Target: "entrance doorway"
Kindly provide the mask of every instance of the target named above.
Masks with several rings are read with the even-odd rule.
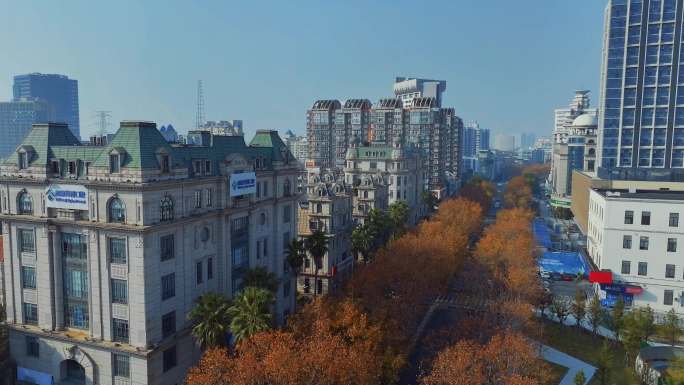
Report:
[[[62,384],[65,385],[85,385],[85,379],[86,379],[84,367],[74,360],[69,359],[64,362],[64,368],[63,375],[64,373]]]

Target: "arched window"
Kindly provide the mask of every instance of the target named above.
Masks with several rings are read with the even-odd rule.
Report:
[[[118,223],[125,223],[125,206],[119,198],[115,197],[110,200],[109,207],[108,212],[109,210],[109,222]]]
[[[172,198],[167,195],[162,199],[160,206],[160,215],[161,221],[169,221],[174,219],[174,204]]]
[[[23,190],[17,197],[17,205],[19,214],[30,215],[33,213],[33,204],[32,199],[29,193]]]
[[[286,179],[283,185],[283,193],[285,197],[287,197],[291,195],[291,185],[289,179]]]

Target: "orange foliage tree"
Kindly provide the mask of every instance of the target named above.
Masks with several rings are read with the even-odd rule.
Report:
[[[316,300],[293,318],[291,330],[283,331],[270,331],[257,334],[239,344],[232,355],[225,350],[215,349],[206,352],[197,366],[190,370],[185,385],[229,384],[234,385],[251,385],[258,384],[281,385],[311,384],[342,385],[350,384],[365,385],[382,383],[386,366],[395,364],[390,360],[383,360],[384,354],[381,342],[382,334],[379,327],[370,323],[367,316],[349,301],[332,301]]]
[[[472,341],[464,340],[440,352],[433,365],[432,372],[421,378],[421,385],[485,385],[496,384],[537,385],[543,382],[547,377],[546,365],[539,360],[533,346],[521,335],[514,333],[507,332],[495,335],[488,343],[483,345]]]
[[[476,202],[480,205],[484,213],[488,212],[491,206],[492,201],[496,192],[496,189],[492,183],[479,177],[474,177],[467,182],[459,191],[460,196],[471,201]]]
[[[373,318],[383,323],[387,330],[393,331],[388,337],[391,346],[400,347],[413,335],[432,298],[446,291],[450,280],[461,268],[468,253],[467,247],[469,238],[475,233],[480,231],[482,223],[482,211],[477,203],[463,199],[457,199],[443,202],[433,220],[421,223],[414,232],[409,233],[391,242],[383,249],[379,251],[374,262],[359,269],[352,280],[350,290],[361,305]]]
[[[504,202],[506,207],[511,208],[528,208],[532,200],[532,191],[528,182],[523,176],[516,176],[509,181],[506,187],[506,191],[504,193]]]

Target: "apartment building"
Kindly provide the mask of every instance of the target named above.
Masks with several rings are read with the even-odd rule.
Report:
[[[317,230],[324,232],[328,239],[328,251],[322,259],[321,264],[317,267],[314,259],[310,254],[305,258],[304,265],[297,280],[297,290],[304,295],[310,296],[330,293],[338,288],[344,279],[351,271],[353,261],[350,238],[353,224],[352,217],[352,189],[350,185],[346,184],[342,175],[329,172],[322,173],[310,173],[307,185],[307,200],[299,203],[298,220],[299,226],[298,237],[303,240]]]
[[[338,100],[317,100],[307,112],[307,133],[309,153],[306,167],[316,169],[321,171],[344,168],[347,149],[355,147],[380,146],[391,147],[399,146],[415,150],[421,157],[421,167],[424,171],[422,184],[425,191],[430,191],[440,197],[453,195],[459,187],[461,163],[461,142],[463,127],[463,121],[456,116],[454,108],[443,108],[441,104],[442,94],[446,87],[446,82],[425,79],[397,78],[394,89],[396,98],[383,98],[373,106],[367,99],[349,99],[342,105]]]
[[[133,384],[182,384],[187,370],[201,354],[190,334],[191,325],[186,318],[198,297],[207,292],[219,292],[231,298],[243,288],[243,274],[250,268],[261,266],[276,274],[280,281],[273,310],[276,322],[281,323],[294,308],[294,281],[284,256],[285,246],[297,233],[296,161],[275,131],[259,131],[248,146],[242,136],[213,136],[207,131],[196,145],[177,145],[166,142],[154,123],[126,121],[107,144],[83,145],[64,124],[35,124],[23,142],[0,165],[0,218],[4,242],[4,275],[11,353],[17,363],[19,379],[31,378],[41,383],[122,385]]]
[[[335,160],[334,167],[339,168],[343,167],[347,149],[353,145],[367,145],[370,140],[370,130],[371,102],[366,99],[348,99],[341,108],[335,111],[334,139],[335,141]]]
[[[388,147],[358,147],[349,149],[347,153],[347,162],[344,171],[346,184],[356,186],[354,208],[355,212],[354,217],[362,223],[369,210],[373,208],[383,209],[396,202],[401,201],[406,202],[410,210],[409,215],[410,225],[415,225],[427,212],[422,197],[423,188],[421,162],[417,152],[398,146],[394,148]],[[384,189],[380,183],[385,184]]]
[[[587,237],[587,252],[598,268],[612,272],[612,279],[607,282],[596,282],[596,287],[606,305],[611,305],[618,297],[622,297],[628,307],[641,307],[650,306],[661,316],[673,308],[681,318],[684,314],[684,241],[684,223],[680,222],[680,216],[684,215],[684,192],[678,191],[654,190],[604,189],[595,188],[590,191]]]

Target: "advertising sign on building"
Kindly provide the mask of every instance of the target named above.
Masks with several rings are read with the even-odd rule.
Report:
[[[88,191],[84,186],[78,185],[63,185],[51,184],[46,191],[46,197],[47,207],[54,208],[81,210],[88,210]]]
[[[231,197],[243,195],[256,193],[256,176],[254,172],[245,172],[241,173],[235,173],[231,175],[229,183],[230,195]]]

